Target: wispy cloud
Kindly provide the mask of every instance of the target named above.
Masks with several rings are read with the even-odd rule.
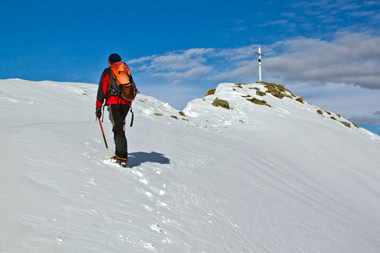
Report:
[[[363,4],[367,6],[380,6],[380,2],[378,1],[364,1],[364,3]]]
[[[380,25],[378,20],[380,2],[376,1],[345,0],[338,0],[334,1],[326,0],[313,1],[303,0],[296,1],[289,5],[291,7],[281,14],[281,16],[289,20],[288,24],[293,24],[299,29],[306,31],[310,31],[314,30],[322,36],[331,35],[343,27],[347,28],[347,24],[350,23],[351,31],[362,31],[369,27],[373,27],[375,30]],[[305,22],[309,24],[306,26],[302,26]]]
[[[128,63],[135,66],[137,70],[142,71],[150,75],[157,77],[162,77],[167,78],[173,81],[180,81],[180,79],[184,79],[194,77],[200,77],[206,75],[212,71],[213,67],[211,66],[204,65],[207,59],[205,57],[214,50],[213,49],[197,48],[191,49],[171,52],[161,55],[156,55],[129,60]]]
[[[234,27],[236,28],[232,28],[229,30],[238,31],[243,31],[247,29],[246,27]]]
[[[262,24],[257,25],[258,27],[262,27],[274,25],[284,25],[289,23],[289,20],[285,19],[282,19],[278,20],[274,20],[266,22]]]
[[[370,17],[376,14],[376,12],[374,11],[355,11],[348,14],[355,17]]]
[[[131,64],[137,64],[146,62],[151,60],[155,58],[156,56],[154,55],[152,56],[143,57],[139,58],[130,60],[126,63]]]
[[[214,49],[209,57],[216,58],[224,58],[229,62],[233,61],[233,62],[246,59],[252,59],[255,55],[255,53],[257,50],[258,45],[250,45],[250,46],[228,49],[217,49],[219,50]]]
[[[329,13],[334,15],[339,13],[343,13],[349,12],[353,10],[358,10],[366,6],[373,5],[375,4],[374,1],[365,2],[353,0],[337,0],[333,1],[329,0],[321,0],[317,1],[298,1],[292,5],[295,8],[302,8],[306,14],[314,16],[322,14],[326,14]]]
[[[355,10],[360,8],[362,6],[356,3],[347,3],[349,4],[345,4],[339,7],[341,8],[338,9],[343,10]]]
[[[197,77],[201,77],[206,75],[211,72],[213,68],[210,66],[198,65],[200,66],[196,66],[189,68],[182,72],[181,71],[177,71],[161,72],[153,73],[154,76],[165,77],[172,80],[176,80],[180,81],[182,79],[192,78]]]
[[[355,116],[350,118],[350,120],[358,124],[373,125],[380,125],[380,111],[378,111],[374,113],[369,115],[363,116]]]
[[[380,20],[380,13],[378,13],[374,15],[370,18],[376,22],[379,22]]]

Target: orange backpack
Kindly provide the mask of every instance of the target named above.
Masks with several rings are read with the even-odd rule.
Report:
[[[116,95],[125,100],[128,101],[132,102],[135,98],[137,94],[137,90],[135,84],[131,75],[130,70],[127,64],[123,62],[117,62],[113,64],[112,64],[110,68],[111,72],[112,73],[110,73],[113,78],[111,78],[110,86],[110,90],[112,95]]]

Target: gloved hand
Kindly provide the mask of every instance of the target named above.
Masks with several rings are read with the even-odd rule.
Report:
[[[95,113],[97,118],[100,118],[102,115],[102,111],[101,107],[96,107],[96,112]]]

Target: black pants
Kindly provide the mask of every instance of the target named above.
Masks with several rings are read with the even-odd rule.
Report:
[[[115,154],[120,157],[124,158],[128,158],[128,150],[127,139],[126,139],[124,127],[125,127],[125,120],[128,113],[130,109],[130,105],[118,104],[112,104],[108,106],[109,116],[110,119],[113,126],[114,138],[116,148],[115,149]]]

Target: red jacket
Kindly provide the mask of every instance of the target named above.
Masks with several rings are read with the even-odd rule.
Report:
[[[97,107],[102,107],[103,104],[110,86],[110,68],[106,68],[103,72],[101,76],[99,84],[98,89],[96,104]],[[106,102],[106,105],[115,104],[122,104],[131,105],[132,103],[121,98],[117,96],[110,96]]]

